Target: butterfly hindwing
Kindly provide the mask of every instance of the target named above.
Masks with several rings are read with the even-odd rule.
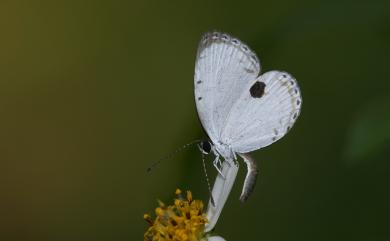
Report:
[[[302,101],[300,90],[296,81],[290,74],[280,71],[270,71],[247,83],[243,89],[242,93],[235,101],[228,118],[221,138],[222,142],[230,144],[234,151],[240,153],[245,153],[256,150],[269,145],[281,138],[286,134],[293,125],[300,113]]]

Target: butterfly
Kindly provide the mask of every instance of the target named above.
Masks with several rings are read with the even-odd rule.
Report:
[[[204,129],[208,136],[209,140],[201,142],[200,147],[203,153],[208,154],[212,152],[215,156],[213,163],[221,176],[222,161],[228,161],[238,165],[236,156],[241,156],[246,164],[247,168],[247,173],[240,199],[243,202],[247,200],[254,188],[258,172],[257,164],[248,153],[272,144],[284,136],[291,128],[300,114],[302,103],[301,92],[296,80],[288,73],[283,71],[271,71],[261,74],[261,68],[259,60],[255,53],[242,41],[225,33],[214,31],[203,35],[199,44],[196,58],[194,82],[195,101],[199,118]]]

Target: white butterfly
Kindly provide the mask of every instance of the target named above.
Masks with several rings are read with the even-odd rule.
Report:
[[[290,74],[280,71],[270,71],[260,75],[260,63],[255,53],[245,44],[239,40],[224,33],[216,32],[209,32],[202,37],[198,49],[196,61],[194,81],[195,89],[195,98],[198,114],[202,124],[210,140],[202,143],[200,146],[205,153],[213,152],[216,157],[213,163],[222,176],[221,169],[222,163],[220,157],[236,166],[237,154],[242,157],[247,165],[248,170],[240,200],[245,201],[253,190],[258,171],[256,163],[247,153],[267,146],[280,139],[290,130],[300,113],[302,102],[300,91],[296,81]]]

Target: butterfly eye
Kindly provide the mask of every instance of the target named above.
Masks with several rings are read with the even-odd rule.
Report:
[[[209,141],[203,141],[202,144],[202,150],[207,154],[209,154],[211,150],[211,143],[210,145]]]

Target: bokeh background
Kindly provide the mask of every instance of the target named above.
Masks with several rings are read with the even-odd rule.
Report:
[[[363,1],[342,0],[338,1],[281,0],[269,1],[16,1],[1,0],[0,5],[0,241],[60,240],[75,241],[142,240],[147,226],[142,217],[145,212],[153,213],[158,198],[169,203],[176,188],[191,189],[195,197],[207,201],[207,187],[198,150],[194,147],[164,162],[149,175],[145,170],[150,164],[184,144],[204,136],[196,112],[193,95],[193,70],[197,45],[202,33],[215,28],[238,36],[259,54],[264,71],[275,69],[286,70],[297,78],[303,94],[303,113],[290,133],[274,145],[254,153],[262,170],[253,196],[243,205],[238,200],[245,172],[243,165],[215,231],[229,240],[315,241],[324,240],[390,240],[390,148],[390,81],[389,76],[390,36],[390,2],[385,0]],[[209,158],[208,169],[211,176],[216,175]]]

